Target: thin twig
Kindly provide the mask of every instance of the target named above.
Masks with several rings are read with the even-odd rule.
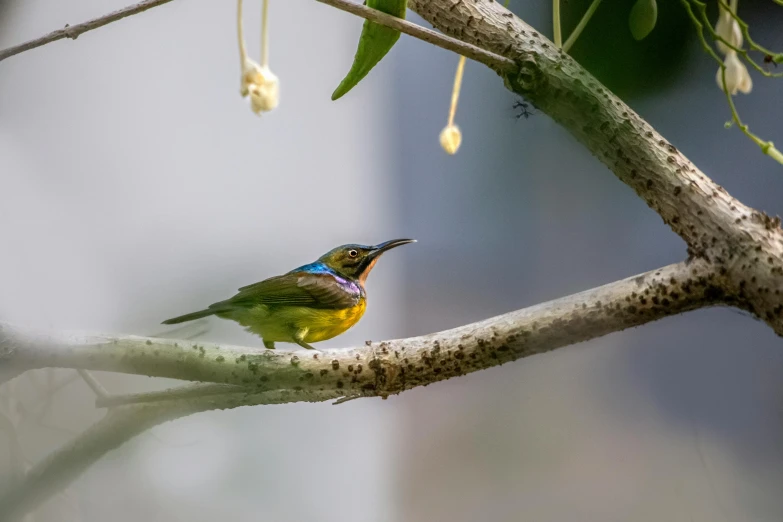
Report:
[[[77,369],[77,371],[82,378],[95,394],[98,400],[105,399],[110,395],[100,382],[88,371],[83,369]]]
[[[499,71],[515,71],[517,67],[513,60],[488,51],[410,22],[362,5],[356,4],[348,0],[316,0],[320,2],[391,28],[437,46],[454,52],[487,65]],[[52,32],[40,38],[0,51],[0,61],[11,56],[27,51],[64,38],[75,38],[83,33],[103,26],[126,17],[169,2],[173,0],[147,0],[89,21]]]
[[[405,20],[348,0],[316,0],[319,2],[391,28],[447,50],[449,50],[466,57],[482,63],[499,71],[515,71],[517,67],[513,60],[482,49],[476,46],[442,34]]]
[[[67,38],[75,39],[80,35],[84,33],[122,19],[142,12],[157,6],[165,4],[173,0],[146,0],[89,21],[72,26],[66,24],[65,28],[54,31],[46,35],[13,47],[0,51],[0,61],[15,55],[47,44],[55,41]]]
[[[364,397],[363,395],[359,394],[355,395],[353,395],[339,398],[332,403],[332,405],[338,405],[343,404],[349,401],[357,399]]]

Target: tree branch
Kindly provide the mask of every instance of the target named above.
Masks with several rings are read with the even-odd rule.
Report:
[[[783,242],[780,220],[742,204],[703,173],[627,105],[608,90],[574,60],[495,0],[409,0],[409,6],[440,31],[513,59],[520,66],[517,72],[498,71],[510,90],[525,97],[569,131],[624,182],[632,188],[688,245],[690,257],[703,259],[727,277],[727,290],[738,298],[734,304],[760,317],[779,334],[783,334]]]
[[[16,46],[11,47],[0,51],[0,61],[15,55],[65,38],[76,39],[79,35],[111,23],[161,5],[171,2],[173,0],[146,0],[130,6],[129,6],[92,20],[72,26],[67,25],[62,29],[60,29],[43,36]]]
[[[700,307],[736,302],[725,279],[702,259],[691,263],[680,263],[583,292],[443,332],[413,338],[380,342],[367,342],[366,346],[350,349],[288,352],[130,336],[63,334],[45,334],[0,324],[0,353],[7,353],[0,361],[0,368],[15,368],[19,371],[45,367],[57,367],[118,372],[242,386],[256,393],[277,390],[329,391],[345,395],[365,394],[385,396],[593,338]]]

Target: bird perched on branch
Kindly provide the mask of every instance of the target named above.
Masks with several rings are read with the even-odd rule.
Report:
[[[367,277],[381,255],[394,247],[416,242],[411,239],[396,239],[373,246],[350,244],[338,247],[321,256],[317,261],[297,268],[285,274],[240,288],[237,294],[229,299],[212,304],[206,309],[166,320],[161,324],[176,324],[214,315],[224,319],[234,320],[251,332],[261,336],[265,347],[273,350],[275,341],[295,343],[307,349],[314,349],[309,343],[330,339],[346,331],[359,321],[366,309],[366,292],[364,286]]]

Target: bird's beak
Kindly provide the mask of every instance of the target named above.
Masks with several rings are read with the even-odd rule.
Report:
[[[371,258],[376,258],[385,252],[396,247],[417,242],[413,239],[395,239],[376,245],[370,253]]]
[[[363,265],[359,279],[360,283],[363,285],[367,277],[381,255],[385,252],[396,247],[407,244],[416,242],[416,240],[410,239],[397,239],[395,240],[390,240],[375,246],[372,249],[368,254]]]

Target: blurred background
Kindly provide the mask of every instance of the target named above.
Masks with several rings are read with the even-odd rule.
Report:
[[[258,119],[240,97],[234,2],[177,1],[90,33],[25,53],[0,63],[0,318],[46,328],[142,334],[162,334],[161,320],[229,296],[236,288],[307,263],[335,245],[414,236],[420,243],[385,256],[368,281],[370,306],[359,326],[320,347],[339,347],[442,330],[586,289],[684,259],[686,247],[639,198],[561,129],[540,112],[521,119],[514,98],[485,67],[468,61],[456,122],[464,134],[459,154],[448,157],[437,144],[446,117],[457,56],[404,36],[380,66],[343,99],[332,103],[328,97],[350,67],[362,21],[311,0],[270,3],[271,69],[281,78],[281,107]],[[711,309],[688,314],[392,397],[331,404],[292,404],[203,413],[154,428],[111,453],[27,519],[31,521],[412,521],[778,521],[783,519],[783,357],[780,341],[768,327],[730,309]],[[630,2],[621,9],[602,5],[572,53],[717,182],[745,203],[773,214],[783,213],[781,168],[736,130],[723,128],[730,114],[714,80],[717,67],[701,50],[679,2],[659,2],[659,24],[647,40],[635,43],[626,26]],[[89,389],[68,370],[29,373],[0,389],[0,407],[14,425],[19,447],[0,429],[0,482],[8,483],[16,459],[32,465],[101,417]],[[0,49],[123,7],[127,0],[6,0],[0,3]],[[754,93],[736,99],[741,115],[761,137],[779,141],[782,83],[753,74]],[[757,2],[739,5],[759,41],[781,50],[783,9]],[[173,385],[173,381],[97,373],[110,392],[142,391]],[[232,323],[214,319],[203,339],[259,347],[261,342]],[[510,8],[544,33],[551,34],[551,3],[512,1]],[[258,58],[260,1],[245,0],[245,28],[252,56]],[[570,33],[589,1],[564,0],[564,34]]]

